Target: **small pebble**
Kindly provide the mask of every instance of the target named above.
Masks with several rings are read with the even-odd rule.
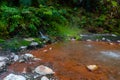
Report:
[[[102,39],[103,40],[105,40],[104,36]]]
[[[44,53],[48,52],[48,50],[43,50]]]
[[[25,67],[22,72],[23,73],[28,73],[25,71],[27,71]]]
[[[52,50],[52,47],[50,47],[49,50]]]
[[[88,39],[85,41],[91,42],[93,40]]]
[[[98,68],[98,66],[96,65],[88,65],[87,68],[88,70],[93,71],[97,70]]]
[[[120,43],[120,40],[117,40],[118,43]]]
[[[113,43],[108,43],[111,45],[113,45]]]

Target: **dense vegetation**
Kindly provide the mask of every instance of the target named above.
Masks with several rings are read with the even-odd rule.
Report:
[[[18,36],[28,37],[31,36],[38,36],[40,31],[46,34],[53,36],[75,36],[79,33],[79,29],[84,29],[90,32],[95,33],[111,33],[120,34],[120,9],[119,0],[118,1],[114,0],[71,0],[67,1],[55,0],[1,0],[0,3],[0,38],[7,38],[12,37],[17,35]]]

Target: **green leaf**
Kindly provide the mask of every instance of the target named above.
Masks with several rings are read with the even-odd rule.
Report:
[[[34,24],[30,24],[29,27],[32,31],[37,31],[37,29],[35,25]]]
[[[112,1],[112,3],[113,7],[117,7],[117,5],[118,5],[116,1]]]

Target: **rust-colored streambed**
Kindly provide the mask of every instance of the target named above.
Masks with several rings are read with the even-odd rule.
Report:
[[[111,44],[111,45],[106,42],[95,42],[77,41],[71,41],[67,42],[64,42],[52,44],[40,49],[34,50],[29,52],[31,53],[38,58],[42,59],[42,60],[38,62],[24,63],[15,63],[9,66],[9,70],[13,71],[14,72],[21,72],[23,71],[25,67],[28,67],[31,68],[26,71],[30,72],[30,70],[34,69],[34,67],[40,64],[43,64],[48,66],[54,70],[55,72],[55,77],[56,75],[59,80],[120,80],[120,45],[115,43]],[[98,69],[94,71],[90,71],[85,67],[88,65],[92,65],[94,64],[98,66]]]

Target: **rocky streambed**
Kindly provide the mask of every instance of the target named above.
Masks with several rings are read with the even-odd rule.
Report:
[[[100,37],[96,39],[86,38],[86,35],[80,35],[83,37],[83,41],[76,41],[75,39],[71,39],[70,41],[63,42],[59,42],[48,45],[44,45],[43,48],[37,48],[34,45],[35,49],[33,50],[25,50],[24,52],[25,47],[23,45],[22,49],[23,48],[22,52],[17,53],[9,52],[0,52],[3,53],[7,53],[0,56],[0,72],[1,70],[0,76],[0,80],[120,80],[120,67],[119,69],[120,63],[120,45],[119,38],[113,41],[111,39],[103,37]],[[114,37],[115,37],[115,35],[111,35]],[[37,43],[34,44],[37,45]]]

